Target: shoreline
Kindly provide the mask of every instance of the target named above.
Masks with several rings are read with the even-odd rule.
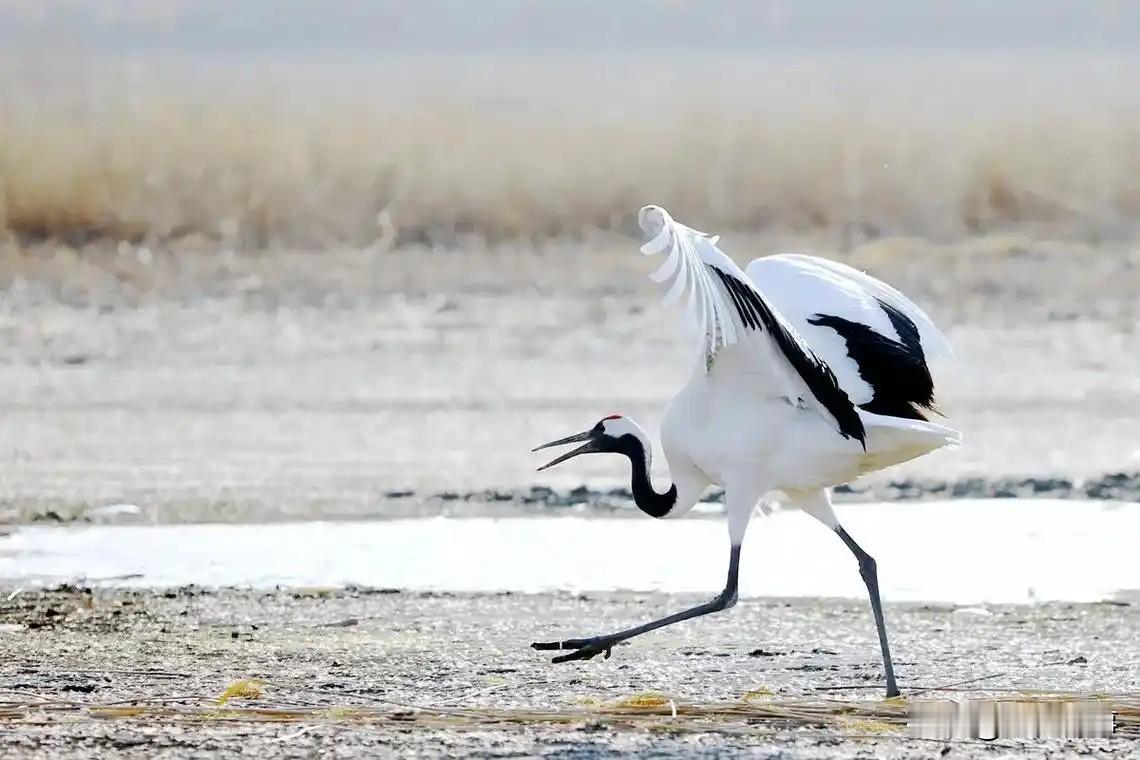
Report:
[[[632,502],[632,492],[626,487],[598,488],[582,485],[568,489],[537,485],[528,488],[422,492],[411,489],[394,489],[381,492],[372,512],[324,513],[270,516],[254,520],[237,516],[220,521],[235,524],[292,522],[304,520],[375,520],[444,517],[552,517],[567,513],[605,517],[641,517]],[[909,478],[866,484],[836,486],[832,498],[835,504],[991,499],[1049,499],[1140,503],[1140,472],[1111,472],[1085,479],[1051,476],[1027,477],[964,477],[950,480]],[[128,503],[113,503],[62,514],[54,509],[13,513],[0,526],[104,524],[193,524],[219,521],[210,519],[166,519],[159,511],[144,519],[144,508]],[[720,517],[723,492],[715,488],[701,498],[694,516]]]

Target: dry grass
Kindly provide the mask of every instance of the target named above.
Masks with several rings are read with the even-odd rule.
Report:
[[[238,65],[207,70],[167,61],[111,62],[23,61],[0,74],[0,224],[17,242],[60,240],[74,245],[96,240],[217,248],[327,248],[585,237],[596,230],[629,229],[635,210],[645,202],[661,203],[689,222],[718,230],[829,232],[841,248],[889,234],[948,240],[973,234],[1031,230],[1061,240],[1133,239],[1140,227],[1140,68],[1130,61],[1088,60],[758,62],[754,61],[482,61],[408,59],[399,61]]]
[[[28,693],[0,690],[0,726],[41,725],[78,719],[143,721],[155,723],[187,723],[199,725],[221,722],[345,725],[455,730],[540,725],[573,729],[585,726],[681,733],[770,734],[774,729],[827,729],[841,736],[875,738],[904,737],[911,708],[907,700],[899,698],[876,701],[767,697],[712,703],[694,703],[656,694],[637,695],[611,702],[569,709],[500,708],[453,705],[437,707],[397,703],[349,692],[334,695],[328,690],[320,689],[296,694],[277,694],[274,700],[260,694],[231,696],[225,701],[203,696],[152,698],[141,695],[136,699],[106,703],[87,702]],[[1140,736],[1140,702],[1135,695],[1043,695],[1021,694],[988,698],[1020,705],[1058,705],[1070,702],[1098,702],[1115,714],[1115,735],[1122,738]],[[337,706],[327,704],[329,695],[340,697]],[[313,696],[323,697],[321,705],[314,705]]]

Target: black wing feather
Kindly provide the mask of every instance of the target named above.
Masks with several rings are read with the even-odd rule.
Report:
[[[864,426],[855,406],[838,382],[830,367],[811,351],[803,347],[777,320],[771,309],[751,286],[713,265],[708,265],[721,281],[735,306],[745,328],[768,331],[777,346],[804,382],[812,394],[835,419],[841,435],[858,440],[866,448]]]
[[[836,331],[846,342],[848,356],[855,361],[861,378],[872,387],[873,399],[859,408],[876,414],[911,419],[928,420],[922,410],[935,411],[933,382],[920,341],[918,328],[911,319],[892,305],[880,300],[879,305],[887,315],[899,336],[898,341],[877,332],[867,325],[833,315],[817,314],[808,320],[810,324],[828,327]]]

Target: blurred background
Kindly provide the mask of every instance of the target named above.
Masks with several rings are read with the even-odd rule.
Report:
[[[943,404],[967,444],[876,477],[883,493],[999,496],[1038,491],[1123,497],[1140,493],[1140,309],[1140,7],[1126,2],[843,2],[839,0],[378,2],[62,1],[0,3],[0,436],[0,519],[200,521],[481,512],[577,502],[623,503],[621,464],[593,457],[539,476],[531,446],[583,429],[610,412],[635,415],[652,430],[690,367],[674,317],[661,309],[636,244],[636,209],[656,202],[690,225],[717,233],[737,262],[789,249],[842,259],[902,287],[944,327],[962,356]]]

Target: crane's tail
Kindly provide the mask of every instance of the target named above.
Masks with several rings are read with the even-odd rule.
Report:
[[[927,421],[886,416],[860,411],[867,434],[867,447],[860,469],[863,474],[906,462],[942,448],[955,448],[961,444],[961,433],[955,429]]]

